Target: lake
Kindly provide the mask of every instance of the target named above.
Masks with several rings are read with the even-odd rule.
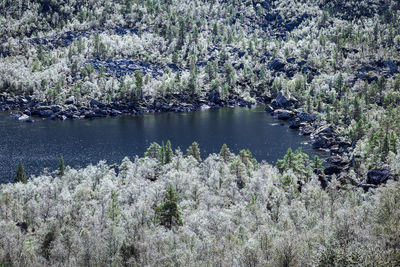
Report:
[[[203,158],[212,153],[218,153],[223,143],[227,144],[231,151],[237,153],[242,149],[250,149],[257,160],[264,160],[272,164],[284,156],[288,148],[302,147],[305,152],[312,156],[317,154],[324,157],[326,153],[314,150],[309,146],[310,137],[300,136],[297,130],[290,129],[287,124],[277,120],[264,111],[264,107],[260,106],[251,109],[245,108],[228,108],[212,109],[187,113],[165,113],[138,115],[125,115],[112,118],[100,118],[93,120],[76,120],[52,121],[35,118],[35,123],[23,123],[10,117],[8,113],[0,113],[0,183],[12,181],[19,161],[23,162],[27,175],[39,175],[46,167],[51,171],[57,169],[60,156],[63,155],[66,164],[75,167],[83,167],[89,164],[95,164],[101,160],[106,160],[108,164],[119,163],[126,156],[132,159],[137,155],[142,156],[151,142],[160,142],[170,140],[174,149],[179,147],[185,152],[187,147],[195,140],[199,143]]]

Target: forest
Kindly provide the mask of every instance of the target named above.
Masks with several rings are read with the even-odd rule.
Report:
[[[325,266],[400,266],[400,186],[398,180],[400,169],[400,2],[393,0],[282,0],[119,0],[115,1],[73,0],[3,0],[0,4],[0,110],[12,113],[19,120],[32,122],[34,118],[73,120],[131,114],[192,111],[212,107],[265,105],[265,110],[311,138],[313,148],[328,150],[332,155],[324,162],[292,147],[274,166],[254,158],[248,149],[235,154],[224,145],[219,154],[211,154],[202,159],[196,141],[185,152],[171,145],[152,143],[146,153],[110,166],[104,161],[81,168],[72,168],[61,158],[59,171],[45,171],[39,176],[26,176],[22,161],[18,166],[14,183],[0,184],[0,266],[40,265],[75,266]]]
[[[290,152],[275,167],[253,159],[250,151],[244,150],[235,156],[224,144],[219,154],[212,154],[204,159],[200,159],[198,143],[191,144],[184,155],[180,150],[173,151],[170,142],[163,146],[153,142],[143,158],[125,159],[120,166],[110,166],[103,162],[78,170],[65,166],[61,159],[59,171],[34,177],[26,183],[20,182],[1,185],[0,228],[0,253],[4,266],[51,266],[55,265],[68,266],[397,266],[400,261],[398,250],[400,239],[400,183],[390,180],[385,186],[366,192],[361,188],[343,185],[334,177],[324,190],[317,176],[319,164],[300,151]]]

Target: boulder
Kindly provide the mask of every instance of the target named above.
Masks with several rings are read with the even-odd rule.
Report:
[[[101,109],[95,109],[94,112],[95,113],[97,117],[101,117],[109,115],[107,114],[109,113],[105,110]]]
[[[10,117],[15,119],[19,119],[23,114],[19,113],[12,113],[11,112]]]
[[[280,59],[275,59],[271,61],[268,65],[268,69],[275,71],[283,71],[285,66],[285,62],[284,64]]]
[[[201,105],[200,108],[201,110],[205,110],[210,109],[210,106],[205,104]]]
[[[102,103],[94,99],[91,99],[90,101],[90,105],[91,107],[95,107],[102,108],[106,106]]]
[[[289,127],[293,129],[296,129],[300,127],[301,125],[301,123],[299,119],[297,118],[292,118],[289,123]]]
[[[29,115],[24,114],[18,118],[19,121],[24,122],[33,122],[35,121],[28,116]]]
[[[368,189],[373,189],[377,188],[377,185],[369,184],[358,184],[357,187],[361,188],[365,191],[363,192],[367,192],[370,190]]]
[[[326,160],[326,161],[331,164],[336,165],[341,165],[343,166],[348,164],[349,162],[345,160],[341,157],[338,155],[334,155],[330,157]]]
[[[7,97],[5,101],[6,103],[7,104],[15,104],[15,102],[16,102],[14,98],[8,97],[8,99]]]
[[[274,111],[274,110],[270,105],[266,105],[265,110],[265,111],[269,113],[273,113]]]
[[[297,118],[302,122],[312,122],[316,120],[317,119],[317,115],[315,113],[311,114],[303,112],[300,112],[296,114]]]
[[[51,110],[55,113],[57,113],[61,111],[62,109],[60,106],[56,105],[52,106],[51,105]]]
[[[28,224],[25,222],[17,222],[16,226],[20,228],[21,232],[26,233],[27,233],[28,229]]]
[[[331,139],[327,137],[323,136],[320,136],[316,138],[312,141],[312,146],[314,149],[329,148],[331,148],[330,147],[334,141],[334,140]]]
[[[113,109],[112,109],[110,113],[112,116],[116,116],[121,114],[121,112],[117,110]]]
[[[300,127],[300,134],[303,135],[311,135],[309,134],[313,133],[314,129],[312,126],[308,125],[303,125],[305,126]]]
[[[52,116],[53,115],[54,115],[53,111],[48,109],[40,111],[40,116],[43,117],[48,118]]]
[[[85,118],[91,119],[96,117],[96,114],[92,111],[85,113]]]
[[[292,106],[292,101],[288,99],[288,98],[284,96],[282,92],[279,92],[277,96],[273,101],[272,99],[271,106],[275,109],[286,109]]]
[[[396,180],[397,180],[397,176],[394,172],[388,165],[382,167],[377,169],[368,170],[366,182],[368,184],[376,185],[380,185],[386,183],[389,179]]]
[[[316,135],[324,134],[328,134],[329,135],[333,133],[333,131],[331,127],[327,126],[322,126],[318,128],[314,133]]]
[[[275,117],[280,120],[288,120],[292,118],[293,116],[294,118],[294,114],[293,112],[288,110],[279,109],[274,111],[274,117]]]
[[[331,166],[330,166],[324,169],[324,174],[327,175],[331,175],[335,174],[337,175],[341,173],[343,169],[342,167],[335,165]]]
[[[216,104],[220,103],[220,97],[219,92],[213,90],[213,91],[210,92],[207,97],[209,102],[216,103]]]
[[[73,96],[71,96],[66,100],[65,104],[68,105],[74,105],[75,103],[75,97]]]

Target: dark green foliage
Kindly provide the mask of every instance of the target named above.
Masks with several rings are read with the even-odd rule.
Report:
[[[174,154],[173,155],[172,145],[171,147],[171,142],[168,140],[165,147],[165,154],[164,158],[165,160],[164,164],[167,164],[171,162]]]
[[[152,143],[151,143],[149,147],[145,153],[145,157],[153,158],[155,159],[159,159],[160,157],[161,147],[158,143],[154,142]]]
[[[236,177],[236,183],[239,189],[243,189],[245,186],[246,167],[246,166],[242,161],[240,157],[237,157],[232,163],[230,166],[230,170],[232,174]]]
[[[14,178],[14,183],[22,182],[23,183],[27,183],[26,175],[22,162],[20,161],[17,168],[16,176]]]
[[[64,176],[65,170],[65,165],[64,160],[62,155],[59,160],[59,175],[60,177]]]
[[[48,260],[50,257],[50,252],[54,241],[56,237],[55,231],[52,229],[46,234],[42,242],[40,249],[40,253],[44,258]]]
[[[172,149],[171,142],[168,140],[165,146],[163,141],[161,146],[157,143],[155,142],[151,143],[149,147],[145,153],[145,157],[148,157],[156,159],[163,165],[170,163],[174,154]]]
[[[312,167],[314,170],[314,172],[318,172],[323,170],[323,159],[320,158],[316,155],[315,155],[312,161]]]
[[[164,203],[157,206],[155,210],[156,212],[157,221],[162,225],[168,229],[172,229],[173,227],[182,226],[183,224],[177,202],[178,202],[178,195],[176,194],[174,189],[172,185],[169,185],[169,186],[165,195]]]
[[[189,147],[186,152],[186,156],[193,156],[199,163],[201,160],[200,151],[199,146],[197,142],[193,142]]]
[[[277,161],[276,166],[282,174],[286,171],[291,170],[300,177],[305,178],[309,178],[310,175],[312,171],[309,160],[309,156],[305,153],[302,152],[301,148],[296,149],[294,153],[290,147],[283,159]]]
[[[353,106],[353,116],[354,120],[358,122],[361,119],[362,113],[360,100],[358,96],[357,95],[354,99]]]
[[[381,148],[381,161],[384,162],[385,162],[389,153],[390,149],[389,144],[389,140],[388,133],[386,133],[383,139],[382,145]]]
[[[228,162],[229,161],[231,157],[231,153],[227,145],[225,144],[223,144],[220,151],[219,156],[226,162]]]
[[[165,163],[165,148],[164,141],[162,141],[162,144],[160,150],[158,159],[161,164],[164,165]]]
[[[135,72],[135,77],[136,93],[137,99],[141,100],[143,97],[143,75],[142,71],[138,70],[136,71]]]
[[[240,159],[244,165],[248,168],[252,168],[257,166],[257,161],[254,157],[253,159],[252,153],[251,151],[247,149],[244,149],[240,151],[239,154]]]
[[[139,250],[135,244],[128,243],[124,242],[121,247],[120,252],[120,254],[122,258],[124,264],[122,265],[126,266],[130,266],[132,265],[128,262],[133,258],[136,262],[138,260],[140,255]]]

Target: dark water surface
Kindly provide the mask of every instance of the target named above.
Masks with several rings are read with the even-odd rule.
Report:
[[[109,164],[118,163],[126,156],[132,158],[136,155],[142,156],[150,143],[154,141],[158,142],[170,140],[174,149],[179,147],[184,151],[194,140],[199,143],[203,157],[211,153],[218,152],[223,143],[227,144],[231,151],[236,153],[241,149],[246,148],[251,150],[253,154],[259,161],[264,160],[270,163],[274,163],[285,154],[289,147],[293,148],[302,147],[304,151],[311,155],[325,156],[311,148],[308,137],[299,136],[296,130],[289,129],[287,124],[280,126],[281,122],[274,119],[260,107],[251,109],[243,108],[226,108],[186,113],[168,113],[125,116],[91,120],[77,120],[55,121],[36,119],[35,124],[23,123],[11,118],[8,113],[0,113],[0,182],[10,182],[15,173],[18,162],[22,161],[28,176],[33,174],[38,175],[46,168],[53,170],[57,168],[59,158],[62,154],[66,164],[75,167],[83,167],[91,163],[95,164],[100,160],[105,159]]]

